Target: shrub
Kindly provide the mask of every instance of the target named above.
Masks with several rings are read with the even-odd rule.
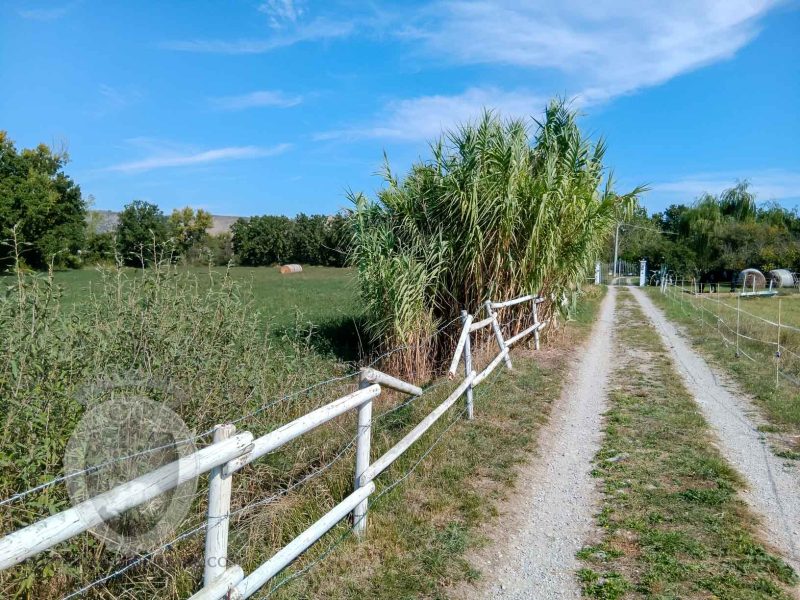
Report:
[[[0,423],[6,433],[0,445],[0,500],[60,475],[68,439],[85,411],[111,398],[139,397],[165,404],[180,415],[191,431],[199,433],[230,419],[254,412],[266,401],[330,376],[331,361],[313,352],[299,337],[272,335],[253,304],[251,292],[224,275],[201,276],[154,261],[154,268],[141,270],[113,269],[102,271],[103,278],[73,310],[61,306],[61,292],[50,275],[24,272],[18,262],[14,277],[6,279],[0,301],[0,332],[5,348],[0,358]],[[58,597],[119,567],[121,558],[103,550],[103,539],[86,533],[0,574],[0,590],[34,598]],[[0,509],[0,535],[70,506],[63,487],[59,484]],[[323,394],[336,394],[329,388],[259,410],[241,425],[258,436],[315,405]],[[284,478],[297,476],[292,466],[305,458],[301,455],[281,458],[285,468],[275,470],[266,464],[237,478],[237,497],[243,502],[260,491],[279,488]],[[170,589],[172,579],[158,580],[159,568],[147,564],[132,574],[137,597],[186,597],[187,588]],[[202,535],[182,543],[176,554],[170,556],[175,571],[184,574],[197,567],[197,544],[202,544]],[[188,518],[202,518],[202,489]],[[108,471],[101,470],[98,477],[108,478]],[[274,530],[280,536],[282,524]]]

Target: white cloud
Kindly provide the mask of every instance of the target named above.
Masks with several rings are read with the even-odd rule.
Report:
[[[138,102],[143,98],[144,94],[137,88],[130,86],[122,88],[116,87],[106,84],[99,84],[98,89],[100,100],[92,114],[96,116],[101,116],[121,110]]]
[[[458,95],[434,95],[390,102],[373,124],[320,133],[315,138],[320,140],[333,139],[382,138],[410,141],[431,140],[439,136],[443,129],[473,120],[479,116],[484,108],[491,108],[504,117],[521,117],[540,116],[547,102],[547,97],[526,91],[505,91],[492,87],[473,87]]]
[[[732,56],[758,34],[760,17],[778,4],[779,0],[663,0],[659,2],[641,2],[637,0],[562,0],[556,3],[519,0],[477,0],[469,2],[440,2],[422,10],[413,26],[404,30],[402,36],[421,45],[426,57],[432,56],[460,64],[493,64],[535,69],[554,69],[566,75],[575,90],[581,90],[587,100],[597,101],[662,83],[678,75]]]
[[[680,179],[653,184],[651,188],[654,195],[662,196],[685,203],[690,202],[706,192],[717,195],[723,190],[736,184],[737,180],[745,178],[750,182],[752,191],[756,194],[759,201],[800,199],[800,171],[795,171],[779,169],[769,169],[733,173],[729,172],[715,172],[694,174]]]
[[[60,6],[53,6],[46,8],[17,9],[18,15],[23,18],[33,20],[47,21],[60,19],[70,12],[75,5],[75,2],[71,2]]]
[[[239,110],[258,107],[274,107],[285,108],[295,106],[302,102],[302,97],[297,95],[288,95],[280,91],[262,90],[240,95],[221,97],[212,99],[213,105],[222,110]]]
[[[369,123],[318,134],[317,139],[373,137],[408,140],[430,139],[438,135],[442,128],[477,117],[483,107],[492,107],[509,116],[539,115],[549,96],[564,91],[576,106],[588,106],[664,82],[705,65],[729,58],[758,34],[760,20],[780,0],[665,0],[655,3],[643,3],[636,0],[563,0],[558,3],[522,0],[474,0],[460,3],[444,0],[406,16],[410,24],[396,29],[398,37],[412,43],[424,61],[465,65],[480,64],[512,67],[521,74],[557,75],[558,90],[537,87],[519,91],[490,87],[474,87],[456,95],[433,95],[391,101]]]
[[[142,159],[115,164],[104,169],[105,171],[129,173],[148,171],[156,169],[172,167],[182,167],[206,164],[214,162],[258,158],[279,155],[291,149],[291,144],[284,143],[269,147],[250,146],[232,146],[200,151],[192,149],[188,149],[184,146],[170,144],[144,138],[129,140],[131,144],[148,149],[149,155]]]
[[[280,28],[288,24],[292,24],[297,22],[298,18],[302,16],[305,10],[301,2],[293,0],[268,0],[258,6],[258,11],[268,15],[270,20],[270,25],[274,28]]]
[[[345,21],[334,21],[323,18],[318,18],[306,24],[295,27],[292,32],[273,36],[263,39],[218,40],[202,39],[164,42],[160,46],[165,49],[188,52],[227,54],[255,54],[266,53],[276,49],[304,42],[336,39],[348,36],[353,32],[355,27],[354,23]]]

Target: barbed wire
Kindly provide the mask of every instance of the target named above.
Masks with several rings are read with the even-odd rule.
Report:
[[[63,475],[58,476],[48,481],[21,492],[16,493],[0,501],[0,507],[12,503],[29,495],[43,490],[78,476],[93,473],[107,467],[126,460],[129,460],[167,449],[180,447],[206,437],[214,432],[213,428],[194,436],[160,446],[148,449],[124,456],[115,458],[86,468],[81,470],[73,471]]]
[[[354,533],[357,525],[368,515],[364,514],[337,539],[332,543],[316,558],[297,572],[278,581],[267,593],[265,598],[272,596],[278,589],[306,574],[326,558],[339,546]],[[387,494],[407,479],[442,440],[446,434],[456,423],[460,421],[468,409],[465,406],[445,428],[414,464],[402,475],[385,488],[376,496],[370,500],[370,506],[374,508],[381,498]],[[492,374],[489,385],[495,382],[502,370],[497,370]]]
[[[94,473],[107,467],[166,449],[175,448],[192,443],[209,436],[214,433],[215,428],[210,428],[198,434],[159,446],[109,460],[98,464],[57,476],[47,481],[23,491],[17,492],[4,499],[0,500],[0,507],[17,501],[28,496],[79,476]],[[271,401],[250,412],[226,422],[234,425],[264,412],[270,408],[285,402],[293,398],[307,394],[311,391],[334,383],[350,379],[358,375],[361,370],[354,370],[344,375],[333,377],[289,393],[273,397]],[[384,358],[402,350],[421,344],[436,336],[460,318],[456,317],[438,328],[435,332],[413,344],[406,344],[392,349],[375,358],[367,367],[372,366]],[[252,389],[250,396],[254,393]]]
[[[183,533],[155,549],[132,560],[121,568],[90,583],[61,599],[70,600],[125,573],[131,569],[174,547],[177,543],[214,526],[209,519],[201,524]],[[226,519],[272,503],[308,482],[320,476],[346,455],[347,451],[356,443],[360,430],[344,445],[330,461],[283,489],[266,498],[250,503],[229,513]],[[467,412],[466,406],[447,426],[439,435],[433,443],[405,473],[377,495],[372,501],[373,505],[383,496],[407,479],[433,450],[445,435]],[[376,420],[393,412],[428,394],[439,387],[446,384],[450,380],[442,380],[424,389],[423,394],[414,397],[398,406],[391,408],[376,416]],[[306,570],[292,576],[293,579],[304,573],[329,554],[344,538],[331,547],[316,561],[308,566]],[[284,579],[271,589],[268,596],[291,580]],[[493,372],[490,384],[496,380],[501,370]],[[503,326],[521,319],[519,317],[506,322]],[[357,522],[348,530],[351,534]]]
[[[119,576],[136,566],[150,560],[155,556],[171,548],[177,543],[213,526],[210,519],[204,521],[198,526],[185,532],[147,553],[139,556],[121,568],[109,574],[97,579],[76,591],[62,598],[61,600],[68,600],[83,594],[95,587]],[[286,495],[309,481],[315,479],[331,468],[337,462],[342,459],[355,442],[358,436],[357,434],[327,463],[298,480],[289,486],[280,490],[269,497],[248,504],[231,512],[227,515],[218,519],[232,517],[257,507],[269,504]]]

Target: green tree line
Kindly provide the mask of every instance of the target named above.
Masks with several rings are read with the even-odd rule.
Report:
[[[113,227],[109,228],[101,212],[89,210],[91,199],[84,199],[79,186],[63,170],[69,159],[67,152],[57,152],[42,143],[34,149],[18,150],[6,132],[0,130],[0,243],[0,271],[6,270],[19,258],[19,264],[34,269],[59,268],[78,268],[87,264],[120,261],[130,266],[141,266],[162,259],[192,263],[222,265],[237,261],[245,265],[267,265],[290,262],[318,265],[343,266],[348,245],[345,215],[299,215],[295,218],[279,216],[262,216],[237,220],[231,231],[212,235],[208,231],[213,225],[212,215],[205,210],[188,207],[175,209],[168,216],[155,204],[136,199],[125,206]]]
[[[673,204],[664,211],[648,215],[644,207],[638,207],[631,218],[621,227],[620,258],[631,261],[646,258],[651,270],[657,270],[663,265],[673,272],[694,276],[704,281],[729,281],[744,268],[756,268],[764,272],[778,268],[800,271],[800,215],[796,209],[787,209],[775,202],[759,203],[748,182],[742,181],[716,195],[705,193],[691,204]]]
[[[299,263],[330,266],[343,266],[346,260],[349,244],[349,232],[347,226],[347,216],[339,214],[333,216],[319,215],[306,215],[301,213],[295,218],[268,215],[239,220],[232,225],[233,247],[241,265],[256,266],[289,263]]]

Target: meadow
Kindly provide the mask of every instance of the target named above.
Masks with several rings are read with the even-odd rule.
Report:
[[[250,288],[253,298],[253,307],[260,311],[265,321],[277,326],[287,326],[294,323],[299,313],[302,318],[318,326],[331,321],[358,318],[357,284],[353,270],[345,268],[305,266],[303,272],[289,275],[281,275],[276,267],[246,267],[236,266],[229,269],[222,267],[184,267],[185,272],[198,276],[198,284],[202,286],[207,283],[206,274],[218,278],[223,277],[227,270],[233,281]],[[54,273],[54,282],[63,288],[63,306],[71,307],[83,301],[91,287],[101,284],[102,272],[95,267]],[[141,269],[125,268],[125,272],[133,276],[141,274]]]

